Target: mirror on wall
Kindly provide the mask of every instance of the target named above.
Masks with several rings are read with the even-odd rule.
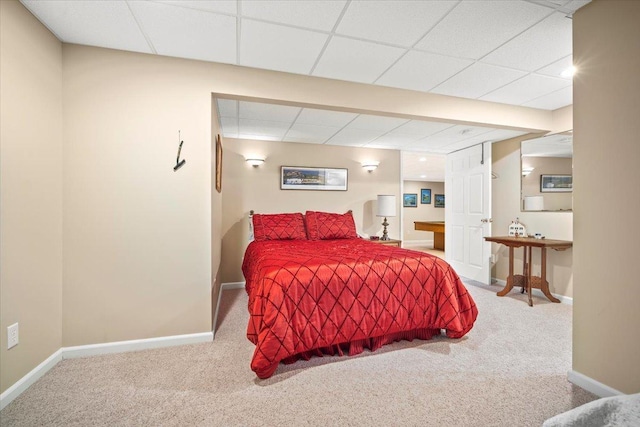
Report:
[[[573,178],[572,164],[573,150],[573,137],[571,131],[559,134],[550,135],[521,142],[521,211],[540,211],[547,212],[572,211],[572,200]]]

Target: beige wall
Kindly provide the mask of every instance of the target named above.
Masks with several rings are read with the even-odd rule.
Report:
[[[408,181],[403,181],[403,193],[414,193],[418,195],[418,206],[415,208],[403,207],[403,232],[402,234],[403,246],[411,245],[411,241],[429,241],[433,242],[434,237],[432,232],[415,230],[414,225],[414,221],[444,221],[445,208],[435,208],[434,201],[435,194],[444,194],[444,182]],[[431,204],[420,204],[421,189],[431,189]]]
[[[640,393],[640,340],[637,335],[640,328],[640,289],[637,266],[640,252],[640,233],[636,225],[640,208],[640,175],[639,160],[640,110],[638,79],[640,72],[640,2],[630,1],[595,0],[578,11],[573,18],[574,62],[579,70],[574,80],[574,208],[576,219],[574,226],[574,272],[576,285],[574,299],[573,370],[625,393]]]
[[[510,223],[517,218],[525,225],[528,233],[541,233],[550,239],[573,240],[573,212],[521,212],[520,181],[521,176],[520,161],[520,144],[522,140],[533,139],[540,134],[523,136],[492,144],[492,169],[496,178],[492,179],[492,235],[507,235]],[[547,254],[547,278],[552,293],[569,297],[573,297],[573,249],[562,251],[549,250]],[[491,277],[506,281],[508,274],[508,249],[504,245],[492,244],[492,253],[496,255],[496,262],[492,267]],[[540,275],[540,252],[534,249],[532,269],[535,275]],[[515,265],[516,271],[522,271],[522,250],[515,250]]]
[[[13,1],[0,1],[0,159],[0,233],[1,237],[0,260],[0,394],[61,347],[62,275],[62,76],[61,43],[18,3]],[[19,322],[19,344],[7,351],[7,326]]]
[[[248,215],[250,210],[260,213],[303,212],[313,210],[342,213],[352,209],[358,233],[381,235],[381,219],[375,216],[376,194],[395,194],[400,204],[400,151],[337,146],[233,139],[224,139],[223,173],[222,282],[239,282],[244,280],[241,270],[242,257],[248,243]],[[324,191],[280,190],[280,166],[303,166],[348,168],[348,191]],[[388,219],[390,225],[388,229],[390,238],[400,238],[399,217]],[[255,156],[266,158],[265,164],[254,168],[245,163],[245,158]],[[361,162],[368,160],[380,161],[379,167],[370,173],[362,169]]]
[[[540,192],[540,183],[541,175],[545,174],[558,175],[572,175],[572,158],[539,157],[530,156],[523,158],[522,167],[529,167],[534,169],[529,175],[521,177],[522,196],[542,196],[544,199],[544,210],[572,210],[572,192]]]

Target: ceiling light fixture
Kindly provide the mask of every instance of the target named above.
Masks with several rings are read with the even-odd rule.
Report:
[[[572,66],[562,71],[561,76],[561,77],[566,78],[572,78],[575,74],[577,70],[575,66]]]

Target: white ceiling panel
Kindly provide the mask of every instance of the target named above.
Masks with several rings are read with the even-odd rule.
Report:
[[[412,135],[422,138],[444,130],[453,126],[453,124],[440,122],[432,122],[417,120],[412,120],[407,123],[389,132],[392,134],[396,133]]]
[[[402,149],[407,146],[409,146],[416,141],[416,137],[412,135],[394,134],[385,134],[377,138],[366,145],[366,147],[374,148],[393,149]]]
[[[444,81],[451,76],[471,65],[473,61],[417,51],[410,51],[397,62],[376,81],[376,84],[413,90],[424,91],[428,91]]]
[[[476,63],[433,89],[431,92],[447,95],[476,99],[507,84],[526,75],[526,72],[509,69],[481,63]]]
[[[562,73],[568,69],[573,65],[572,60],[572,55],[569,55],[551,64],[536,71],[536,73],[545,75],[555,77],[563,78],[571,82],[572,77],[568,77],[562,76]]]
[[[382,132],[374,130],[369,130],[349,128],[344,128],[325,143],[331,145],[356,146],[363,146],[381,136]]]
[[[417,152],[412,152],[404,151],[402,154],[402,174],[404,180],[419,181],[428,181],[443,182],[445,174],[446,155],[428,154]]]
[[[408,119],[367,115],[359,115],[356,119],[350,122],[347,126],[347,128],[354,129],[362,129],[379,131],[386,133],[408,122]]]
[[[515,105],[519,105],[532,100],[538,97],[540,93],[550,93],[571,85],[571,82],[563,79],[534,74],[530,74],[522,78],[492,92],[480,98],[482,100],[511,104]]]
[[[340,131],[341,127],[333,126],[327,126],[297,123],[291,126],[291,127],[284,137],[284,141],[292,142],[313,143],[323,143]]]
[[[416,48],[458,57],[477,59],[482,57],[527,29],[551,13],[550,9],[532,3],[500,0],[496,1],[475,0],[461,2],[422,40],[417,44]]]
[[[264,120],[256,120],[239,118],[239,138],[247,138],[252,137],[257,139],[276,140],[282,140],[289,128],[290,123]]]
[[[387,1],[383,0],[373,1],[351,1],[335,33],[359,38],[408,47],[413,45],[457,3],[453,1]]]
[[[495,129],[486,127],[459,125],[455,125],[440,132],[429,136],[418,141],[413,145],[428,149],[442,148],[454,143],[462,141],[488,133]]]
[[[94,1],[90,2],[68,1],[33,1],[23,0],[23,4],[39,19],[46,23],[47,27],[63,42],[147,53],[153,53],[152,49],[146,41],[126,3],[122,1]]]
[[[220,120],[221,132],[224,137],[231,138],[238,138],[239,134],[239,126],[238,119],[234,117],[221,117]]]
[[[314,70],[312,75],[357,82],[370,83],[374,81],[400,57],[404,50],[372,43],[340,37],[333,37]]]
[[[313,1],[299,0],[293,1],[287,0],[283,1],[261,0],[243,0],[241,3],[242,15],[247,17],[304,28],[326,31],[331,31],[345,6],[346,0],[319,1]]]
[[[239,103],[239,116],[241,119],[262,120],[292,123],[301,110],[300,107],[252,102],[243,101]]]
[[[222,99],[217,99],[218,115],[221,117],[238,117],[238,101],[234,100]]]
[[[538,24],[502,46],[483,58],[484,62],[527,71],[534,71],[555,62],[559,59],[572,54],[572,20],[561,13],[554,13]]]
[[[296,119],[296,124],[311,124],[333,126],[342,128],[358,116],[356,113],[352,113],[318,109],[304,108]]]
[[[303,74],[309,74],[329,35],[320,33],[260,22],[247,19],[243,21],[241,29],[240,52],[240,61],[241,65],[259,68]]]
[[[447,145],[446,148],[452,151],[460,150],[485,142],[497,142],[512,138],[529,133],[527,132],[502,129],[495,129],[487,132],[476,135],[458,142]]]
[[[522,104],[524,106],[549,110],[554,110],[569,105],[573,104],[573,96],[572,85],[559,90],[537,98]]]
[[[138,1],[128,3],[145,33],[146,33],[157,53],[163,55],[226,63],[236,63],[236,19],[228,16],[202,12],[192,9],[172,6],[164,4]]]
[[[154,0],[159,3],[163,3],[175,6],[190,8],[205,11],[231,15],[237,15],[237,0],[217,0],[213,1],[195,0]]]

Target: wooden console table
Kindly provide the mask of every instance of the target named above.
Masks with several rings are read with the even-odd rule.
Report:
[[[551,294],[549,290],[549,284],[546,278],[546,249],[550,248],[558,251],[562,251],[572,247],[572,242],[570,241],[547,239],[538,239],[527,237],[499,236],[501,237],[485,237],[486,241],[502,244],[509,248],[509,274],[505,288],[497,293],[498,296],[503,296],[512,290],[514,286],[522,286],[522,293],[526,289],[528,293],[528,302],[529,306],[533,306],[532,299],[532,288],[540,289],[547,298],[553,302],[559,303],[560,301]],[[541,248],[541,277],[533,276],[531,271],[532,247],[537,247]],[[523,275],[514,275],[514,248],[524,247]]]
[[[445,221],[414,221],[414,229],[424,231],[430,231],[434,233],[434,249],[445,251]]]

